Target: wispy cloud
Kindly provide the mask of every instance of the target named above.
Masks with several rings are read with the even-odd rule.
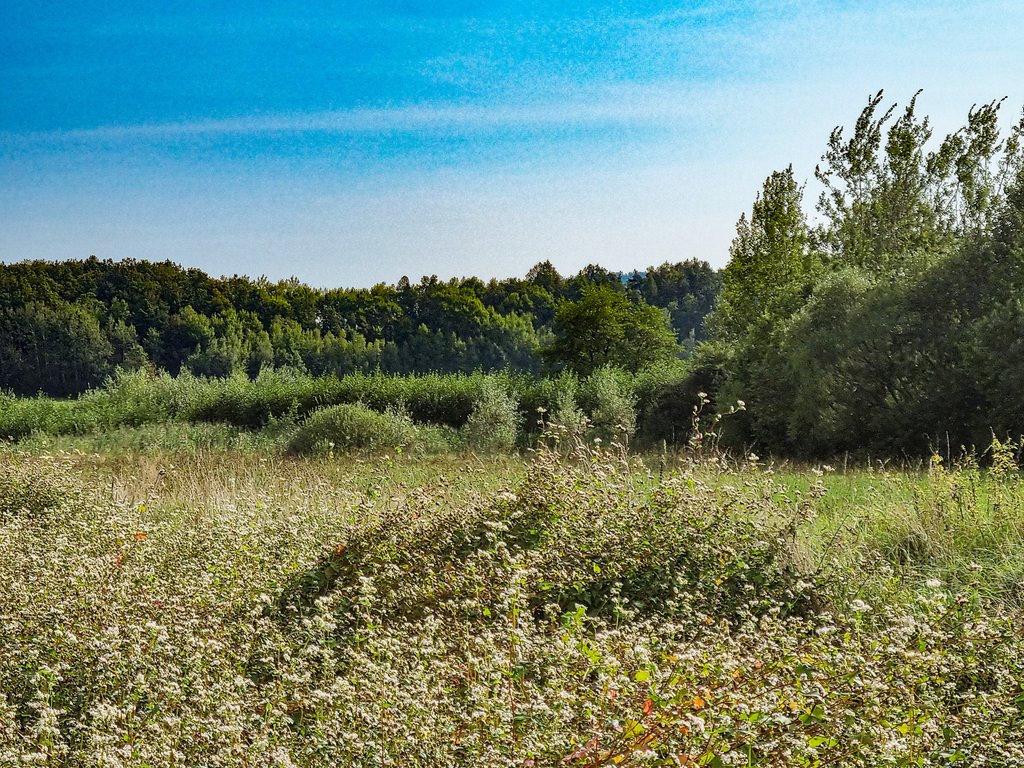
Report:
[[[301,113],[287,113],[120,125],[104,125],[91,128],[0,134],[0,139],[9,144],[36,145],[67,143],[153,141],[211,137],[258,136],[319,133],[341,135],[385,135],[390,133],[437,134],[468,134],[509,130],[583,127],[663,125],[668,121],[687,121],[698,117],[700,100],[672,85],[623,85],[603,88],[600,94],[577,94],[571,99],[519,104],[424,104],[379,108],[359,108]]]

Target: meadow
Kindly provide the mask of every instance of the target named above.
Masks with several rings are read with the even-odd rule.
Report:
[[[153,418],[88,430],[36,430],[0,448],[0,765],[109,766],[871,766],[1024,766],[1024,494],[1012,445],[995,444],[982,458],[938,459],[915,468],[796,466],[725,457],[699,438],[676,450],[631,453],[611,439],[556,425],[524,451],[469,449],[468,437],[441,450],[420,435],[407,410],[378,428],[413,425],[413,446],[338,446],[317,438],[297,452],[296,436],[310,419],[266,421],[262,428]],[[66,404],[18,401],[14,408],[74,408]]]

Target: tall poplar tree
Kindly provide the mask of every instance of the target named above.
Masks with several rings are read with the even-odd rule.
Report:
[[[722,289],[713,319],[714,327],[720,336],[735,339],[772,324],[796,311],[815,271],[816,258],[809,247],[809,229],[802,208],[802,190],[794,178],[793,170],[790,166],[783,171],[774,172],[765,180],[762,190],[755,199],[749,219],[742,214],[737,224],[737,233],[730,248],[730,260],[723,273]]]

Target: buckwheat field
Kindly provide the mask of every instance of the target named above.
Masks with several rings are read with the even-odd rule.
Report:
[[[1022,627],[1022,488],[1015,472],[935,462],[918,472],[800,470],[679,457],[641,460],[621,450],[550,438],[526,457],[375,455],[297,459],[262,451],[118,452],[11,450],[0,455],[0,765],[106,766],[827,766],[1024,766],[1024,635]]]

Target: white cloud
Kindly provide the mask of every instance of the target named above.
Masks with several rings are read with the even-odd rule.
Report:
[[[532,103],[492,104],[421,104],[405,106],[218,118],[126,125],[107,125],[90,128],[3,135],[4,141],[33,144],[69,142],[153,140],[211,136],[320,133],[343,134],[432,133],[467,133],[518,128],[538,128],[568,126],[609,126],[629,124],[663,125],[666,120],[689,120],[695,117],[699,100],[676,84],[627,85],[574,90],[561,98]]]

